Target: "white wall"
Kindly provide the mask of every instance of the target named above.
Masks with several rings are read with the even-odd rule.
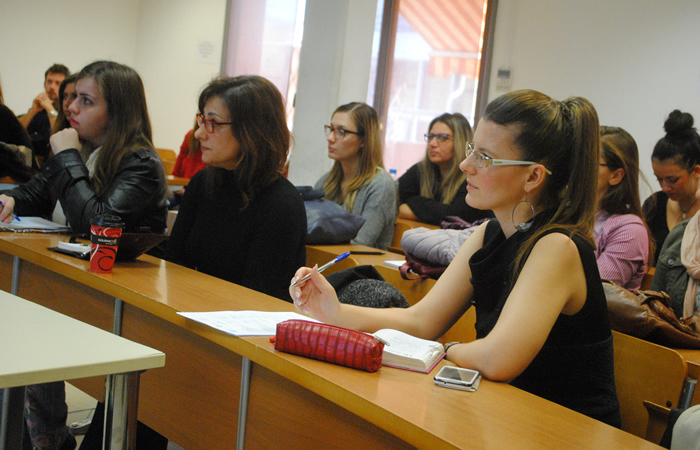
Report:
[[[139,0],[123,0],[118,2],[79,0],[64,0],[60,2],[48,2],[44,0],[26,0],[20,1],[0,0],[0,74],[5,102],[16,114],[23,114],[29,109],[34,98],[43,91],[44,73],[53,63],[64,63],[72,72],[76,72],[89,63],[99,59],[110,59],[132,66],[135,61],[138,34]]]
[[[35,96],[42,91],[44,72],[54,62],[64,63],[75,73],[89,63],[99,59],[113,60],[130,66],[138,72],[144,82],[156,147],[178,150],[186,133],[193,125],[199,91],[212,78],[219,74],[221,57],[217,56],[213,64],[198,61],[197,46],[200,40],[208,39],[215,43],[219,53],[222,49],[226,4],[226,0],[201,0],[194,2],[183,0],[66,0],[59,2],[40,0],[9,1],[0,0],[0,75],[6,104],[17,114],[27,112]]]
[[[508,67],[513,71],[512,90],[527,88],[538,90],[560,100],[570,96],[581,96],[590,100],[596,108],[602,125],[621,126],[631,133],[639,146],[641,167],[653,190],[659,189],[651,169],[650,159],[654,144],[664,135],[663,122],[673,109],[692,113],[700,128],[700,59],[697,54],[700,43],[700,1],[690,0],[499,0],[489,100],[508,91],[495,89],[496,70]],[[642,188],[642,200],[651,192]]]
[[[290,161],[289,179],[296,185],[313,185],[321,175],[330,169],[332,162],[328,157],[327,144],[322,127],[330,122],[330,116],[339,105],[353,101],[366,101],[368,86],[374,25],[377,0],[307,0],[303,38],[300,56],[299,76],[294,123],[295,144]]]

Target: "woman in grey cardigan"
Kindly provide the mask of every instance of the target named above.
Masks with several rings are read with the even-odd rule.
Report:
[[[349,211],[365,218],[365,222],[352,243],[384,249],[392,242],[396,212],[396,195],[394,181],[383,168],[378,116],[373,108],[363,103],[354,102],[338,107],[331,118],[331,125],[325,125],[325,131],[327,136],[329,157],[335,161],[331,171],[325,174],[317,181],[315,188],[324,188],[327,198],[343,206]]]

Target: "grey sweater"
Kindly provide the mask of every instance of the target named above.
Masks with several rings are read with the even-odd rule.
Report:
[[[358,191],[353,208],[351,212],[364,217],[366,221],[359,231],[356,237],[350,243],[365,245],[385,250],[392,242],[397,211],[397,200],[394,181],[386,171],[382,170],[377,172],[371,182]],[[322,189],[330,172],[323,175],[314,186],[315,189]]]
[[[684,299],[689,277],[686,269],[681,260],[681,246],[684,233],[689,220],[686,220],[676,225],[670,232],[665,240],[659,255],[655,272],[650,289],[656,291],[665,291],[670,297],[671,305],[677,317],[682,319]]]

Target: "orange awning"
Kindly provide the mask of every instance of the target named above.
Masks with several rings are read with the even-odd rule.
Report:
[[[399,0],[399,13],[428,43],[432,47],[434,52],[431,56],[429,66],[429,75],[436,77],[446,77],[458,72],[474,80],[478,76],[482,26],[485,0]]]

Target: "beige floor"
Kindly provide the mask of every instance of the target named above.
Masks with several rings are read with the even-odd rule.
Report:
[[[68,416],[67,423],[69,424],[92,417],[97,401],[68,383],[66,383],[66,402],[68,406]],[[168,450],[185,450],[171,441],[168,446]],[[76,436],[79,446],[82,440],[82,436]]]

